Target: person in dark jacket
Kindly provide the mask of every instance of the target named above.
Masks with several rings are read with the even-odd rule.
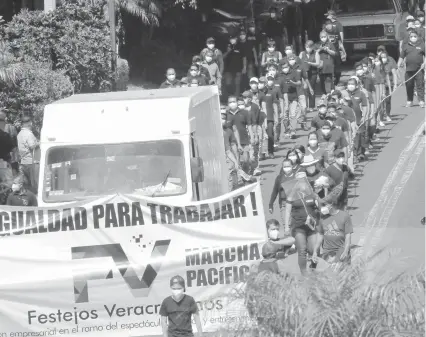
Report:
[[[18,175],[14,180],[12,186],[12,193],[7,197],[6,205],[10,206],[27,207],[38,207],[37,197],[31,191],[27,190],[23,187],[24,179],[22,175]]]
[[[282,52],[283,42],[282,44],[283,28],[283,23],[279,20],[278,15],[278,11],[276,7],[271,7],[270,10],[270,17],[266,22],[264,28],[264,32],[267,38],[275,41],[277,47],[277,51],[278,51]]]
[[[166,88],[174,88],[181,87],[180,81],[176,79],[176,74],[175,69],[171,68],[168,68],[166,74],[166,81],[163,82],[160,87],[161,89]]]

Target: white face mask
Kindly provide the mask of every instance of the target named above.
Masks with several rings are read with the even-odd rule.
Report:
[[[364,72],[363,70],[358,70],[357,69],[356,74],[358,77],[363,76]]]
[[[376,67],[378,67],[382,64],[380,62],[376,62],[374,63]]]
[[[293,66],[296,62],[295,60],[291,60],[290,59],[289,64]]]
[[[272,13],[271,12],[270,17],[274,19],[276,16],[276,14],[275,13]]]
[[[275,78],[276,74],[276,70],[275,69],[271,69],[270,71],[269,69],[268,76],[271,76]]]
[[[245,109],[245,104],[240,104],[239,103],[238,108],[242,110]]]
[[[180,299],[183,295],[184,294],[184,290],[182,289],[172,289],[172,296],[176,299]]]
[[[240,35],[240,39],[241,41],[245,41],[246,39],[246,35]]]
[[[285,50],[285,53],[287,56],[292,54],[292,50],[287,50],[289,49]]]
[[[197,87],[200,86],[196,83],[192,83],[191,82],[190,87]]]
[[[329,134],[331,130],[329,129],[322,129],[322,132],[324,136],[330,135]]]
[[[326,215],[330,214],[329,213],[329,208],[325,206],[322,206],[320,212],[321,210],[321,214]]]
[[[230,39],[230,43],[233,45],[234,45],[238,42],[237,41],[236,39],[232,39],[231,41]]]
[[[337,158],[336,159],[336,163],[340,165],[343,165],[344,161],[344,157],[339,157]]]
[[[309,146],[312,147],[316,147],[318,145],[318,141],[314,139],[310,140],[309,141]]]
[[[288,72],[289,74],[289,68],[283,68],[283,73],[287,74]]]
[[[314,174],[316,171],[316,167],[314,166],[310,166],[306,168],[307,173],[310,174]]]
[[[327,41],[327,37],[322,37],[320,38],[323,43],[325,43]]]
[[[415,43],[419,40],[418,39],[417,37],[410,37],[410,42]]]
[[[290,174],[292,172],[292,168],[290,167],[283,167],[283,172],[286,174]]]
[[[250,27],[249,30],[252,34],[253,33],[255,32],[255,27]]]
[[[177,75],[168,75],[167,78],[170,82],[173,82],[175,80],[176,76]]]
[[[207,44],[207,47],[212,50],[213,48],[214,50],[215,45],[216,44]]]
[[[196,76],[197,74],[197,70],[190,70],[191,77],[192,76]]]
[[[419,20],[422,24],[424,21],[424,17],[419,17]]]
[[[11,186],[13,192],[16,192],[20,190],[20,185],[18,184],[12,184],[12,188]]]
[[[263,83],[259,83],[258,88],[259,90],[263,90],[265,88],[265,84]]]
[[[275,229],[271,230],[268,232],[269,236],[270,239],[273,240],[277,240],[279,236],[279,231],[278,229]]]
[[[368,67],[363,67],[363,72],[366,73],[368,72]]]
[[[350,91],[354,91],[355,89],[355,85],[351,85],[353,84],[349,85],[348,84],[347,89]]]
[[[229,103],[229,108],[234,111],[238,108],[238,104],[233,102],[234,103]]]
[[[251,84],[250,87],[252,91],[256,92],[258,89],[258,85],[256,84]]]
[[[297,156],[291,155],[293,156],[289,156],[288,159],[291,160],[292,163],[295,164],[297,160]]]
[[[312,48],[306,48],[306,51],[308,54],[312,52]]]
[[[415,28],[420,28],[421,27],[421,23],[416,23],[415,26]]]
[[[324,118],[326,114],[326,108],[320,108],[319,111],[319,116],[320,118]]]
[[[272,53],[273,52],[275,51],[275,48],[271,47],[270,48],[269,46],[268,51]]]
[[[267,85],[268,83],[268,87],[273,87],[274,86],[274,82],[272,81],[268,81]]]
[[[205,59],[207,63],[213,62],[212,61],[212,57],[206,57]]]

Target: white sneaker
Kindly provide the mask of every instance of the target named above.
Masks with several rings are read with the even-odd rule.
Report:
[[[385,125],[382,121],[378,121],[380,122],[378,123],[380,127],[385,127]]]
[[[391,120],[390,116],[386,116],[386,122],[392,122],[392,118]]]

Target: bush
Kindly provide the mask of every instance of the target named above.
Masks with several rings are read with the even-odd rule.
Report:
[[[63,70],[69,77],[74,86],[76,92],[103,92],[111,90],[113,75],[111,68],[111,59],[110,36],[108,25],[103,10],[103,6],[96,6],[72,4],[67,4],[47,13],[40,11],[30,11],[24,10],[13,17],[12,21],[2,27],[1,35],[8,40],[12,51],[18,60],[28,63],[36,61],[51,63],[53,69]]]
[[[129,66],[127,60],[121,58],[117,60],[117,80],[116,87],[117,91],[126,91],[128,86],[129,80]]]
[[[43,113],[45,105],[57,100],[68,96],[73,93],[73,86],[68,77],[59,71],[53,71],[45,64],[36,63],[29,65],[24,63],[22,77],[17,81],[15,86],[8,86],[0,84],[0,105],[3,106],[8,113],[9,122],[14,122],[22,114],[31,115],[34,119],[34,132],[39,133],[42,125]]]
[[[314,273],[306,279],[290,275],[284,277],[267,273],[253,274],[248,282],[245,295],[250,315],[255,318],[263,318],[266,324],[260,325],[262,335],[288,337],[292,336],[303,337],[333,337],[408,336],[412,337],[425,335],[425,284],[424,267],[416,273],[402,265],[395,268],[399,261],[395,254],[382,251],[368,259],[354,261],[351,266],[339,272],[328,269],[323,272]]]

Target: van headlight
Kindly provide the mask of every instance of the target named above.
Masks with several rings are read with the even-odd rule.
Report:
[[[393,24],[389,25],[385,25],[385,35],[389,36],[393,36],[395,33],[395,29]]]

